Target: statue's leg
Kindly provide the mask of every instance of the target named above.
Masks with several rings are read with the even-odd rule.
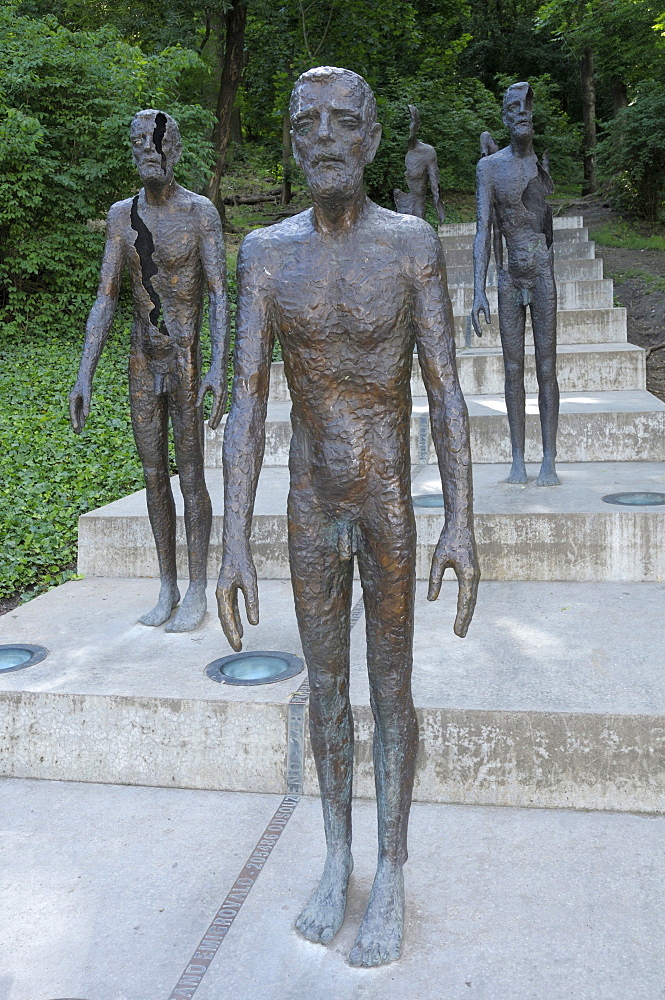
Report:
[[[166,396],[154,394],[154,378],[142,356],[134,354],[130,361],[130,397],[133,431],[144,474],[148,513],[156,546],[161,582],[157,605],[139,619],[143,625],[158,626],[167,621],[180,598],[177,582],[175,533],[176,527],[175,507],[170,482],[168,452],[168,406]]]
[[[353,866],[351,851],[351,810],[353,755],[353,724],[349,695],[350,614],[352,593],[351,525],[332,521],[320,509],[313,491],[305,487],[290,494],[288,509],[289,554],[296,612],[303,650],[308,668],[310,689],[309,712],[310,738],[320,786],[327,854],[324,870],[316,891],[296,922],[296,928],[311,941],[329,943],[344,920],[348,879]]]
[[[170,397],[170,406],[180,487],[184,502],[184,517],[188,551],[189,585],[181,606],[166,630],[170,632],[182,632],[194,630],[204,618],[207,608],[206,592],[208,551],[212,519],[212,506],[205,482],[203,440],[203,412],[195,406],[199,380],[196,368],[192,365]]]
[[[365,604],[368,666],[374,723],[374,763],[377,800],[379,846],[377,871],[367,908],[349,959],[352,965],[373,966],[399,959],[404,922],[404,891],[402,867],[407,858],[407,831],[418,745],[418,726],[411,693],[413,618],[415,582],[415,521],[409,495],[378,498],[362,518],[358,555]]]
[[[536,368],[539,390],[538,398],[543,448],[543,461],[536,484],[542,486],[559,485],[559,480],[555,469],[556,448],[559,411],[559,389],[556,372],[556,332],[557,298],[555,283],[552,272],[548,271],[538,278],[532,293],[531,311],[534,339]]]
[[[522,303],[520,290],[516,287],[507,271],[500,269],[498,273],[498,311],[505,372],[505,396],[512,451],[512,467],[506,482],[511,483],[527,483],[527,478],[524,456],[525,446],[525,397],[524,374],[524,350],[526,309]]]

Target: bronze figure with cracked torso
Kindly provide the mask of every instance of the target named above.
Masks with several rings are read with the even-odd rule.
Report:
[[[417,135],[420,124],[420,115],[416,106],[408,105],[410,117],[410,129],[408,149],[405,159],[405,177],[407,181],[408,193],[395,188],[393,193],[397,212],[414,215],[420,218],[425,218],[427,191],[429,185],[440,225],[444,223],[445,217],[445,205],[442,199],[440,189],[440,178],[437,154],[433,146],[418,140]]]
[[[144,473],[149,517],[156,545],[161,582],[158,604],[139,620],[152,627],[168,622],[167,631],[180,632],[195,629],[206,613],[207,560],[212,513],[204,476],[202,401],[207,390],[214,394],[210,428],[218,426],[226,406],[226,373],[230,331],[223,236],[219,216],[211,201],[176,184],[173,171],[182,151],[177,122],[163,112],[149,109],[138,113],[130,124],[133,156],[144,186],[135,197],[115,203],[108,213],[105,249],[97,298],[88,318],[84,348],[76,384],[70,395],[70,414],[74,430],[80,434],[90,410],[93,377],[111,327],[125,264],[129,270],[134,308],[129,367],[130,397],[133,430]],[[173,619],[169,620],[180,599],[176,569],[176,513],[170,482],[168,447],[169,416],[172,424],[181,492],[183,496],[189,567],[189,588]],[[212,358],[208,372],[201,378],[200,333],[205,291],[208,295]]]
[[[252,513],[264,446],[271,356],[274,336],[279,337],[292,401],[288,541],[296,613],[310,681],[310,731],[321,791],[327,856],[319,886],[295,925],[308,940],[329,943],[343,922],[350,871],[353,725],[349,695],[349,657],[353,562],[357,556],[365,606],[368,667],[375,724],[374,755],[379,825],[379,860],[372,891],[349,962],[374,967],[400,955],[404,910],[403,865],[407,856],[407,831],[418,739],[411,684],[416,532],[410,485],[410,373],[416,346],[429,398],[432,428],[445,496],[445,524],[434,553],[428,597],[437,599],[445,567],[452,566],[460,579],[455,633],[465,635],[473,613],[479,576],[473,530],[468,418],[455,367],[452,314],[440,241],[426,222],[377,207],[365,196],[362,173],[375,154],[381,134],[373,95],[363,78],[347,70],[323,67],[306,72],[295,84],[290,105],[294,154],[308,181],[314,208],[281,223],[248,235],[240,250],[238,266],[239,292],[233,396],[224,439],[225,512],[223,558],[217,592],[220,620],[231,646],[239,651],[243,634],[237,594],[242,589],[249,623],[258,623],[257,579],[250,548]]]
[[[545,199],[554,189],[550,176],[540,164],[533,150],[532,91],[528,83],[517,83],[508,88],[504,97],[503,119],[510,131],[511,145],[482,157],[477,166],[477,229],[474,245],[474,297],[471,320],[476,334],[481,337],[480,312],[490,323],[490,312],[485,287],[491,248],[492,226],[506,239],[507,268],[497,259],[499,323],[505,370],[505,395],[512,449],[512,464],[507,483],[526,483],[524,357],[526,309],[530,308],[534,342],[540,418],[543,446],[543,459],[537,482],[539,486],[559,485],[555,464],[559,405],[559,391],[556,373],[556,328],[557,296],[554,272],[552,211]]]

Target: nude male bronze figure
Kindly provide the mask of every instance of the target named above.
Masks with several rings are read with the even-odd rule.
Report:
[[[143,186],[136,196],[114,204],[108,213],[105,249],[97,298],[89,315],[78,378],[70,396],[70,415],[74,430],[80,434],[90,410],[93,377],[112,324],[124,265],[129,268],[134,309],[129,368],[130,398],[133,430],[145,477],[148,511],[157,550],[161,582],[158,605],[139,619],[144,625],[157,626],[167,622],[167,632],[194,630],[206,614],[207,559],[212,513],[204,476],[202,400],[208,390],[214,394],[209,427],[217,427],[225,410],[229,324],[224,244],[219,216],[211,201],[176,184],[173,173],[182,151],[178,123],[164,112],[147,109],[134,116],[130,133],[133,155]],[[180,599],[176,570],[176,514],[170,482],[168,447],[168,419],[172,422],[180,485],[183,496],[189,567],[189,588],[173,620],[168,621]],[[202,319],[204,290],[208,292],[212,358],[208,372],[201,378],[199,333]]]
[[[409,214],[425,219],[427,190],[428,182],[440,225],[444,223],[445,217],[445,205],[441,197],[439,168],[436,150],[430,145],[418,140],[417,135],[420,124],[420,115],[416,105],[408,105],[410,116],[410,127],[408,148],[405,160],[405,176],[409,192],[404,192],[399,189],[393,189],[396,210],[400,213]]]
[[[530,307],[533,332],[543,450],[543,459],[537,482],[539,486],[559,485],[555,465],[559,404],[559,391],[556,373],[556,325],[557,297],[553,264],[553,225],[551,209],[545,199],[554,189],[549,173],[541,166],[533,150],[532,89],[528,83],[517,83],[507,89],[503,104],[503,119],[510,132],[510,145],[480,159],[477,169],[477,229],[474,245],[474,298],[471,321],[477,335],[481,337],[480,312],[490,323],[490,313],[485,284],[491,249],[491,227],[506,239],[508,266],[497,258],[499,323],[505,369],[505,394],[512,450],[512,466],[507,483],[526,483],[527,479],[524,456],[525,424],[524,354],[526,307]]]
[[[364,167],[374,158],[381,136],[374,97],[364,78],[342,68],[322,67],[305,72],[294,85],[290,106],[294,154],[308,182],[314,208],[276,225],[250,233],[241,246],[238,267],[239,291],[233,396],[224,439],[225,512],[222,562],[217,591],[220,620],[232,648],[241,649],[242,626],[238,608],[238,589],[243,591],[249,623],[258,623],[257,579],[250,549],[252,512],[262,458],[273,338],[279,336],[292,401],[288,540],[296,613],[310,680],[310,731],[321,791],[327,856],[320,884],[295,925],[308,940],[329,943],[343,923],[350,872],[353,724],[349,695],[350,620],[354,553],[358,559],[366,617],[368,667],[375,724],[374,751],[380,855],[371,896],[349,959],[352,965],[374,966],[399,958],[404,917],[403,865],[407,857],[407,828],[419,736],[411,688],[416,529],[410,490],[410,373],[416,346],[429,398],[432,429],[443,483],[446,520],[433,557],[428,598],[437,599],[445,567],[452,566],[460,579],[455,634],[465,636],[473,613],[479,576],[473,531],[468,415],[456,373],[452,314],[440,241],[429,225],[415,217],[395,214],[370,202],[363,188]]]

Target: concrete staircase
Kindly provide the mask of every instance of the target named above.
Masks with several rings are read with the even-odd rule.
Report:
[[[425,582],[419,582],[414,661],[414,692],[422,726],[416,797],[423,800],[665,812],[665,654],[659,632],[665,593],[665,508],[620,508],[602,502],[605,494],[636,490],[665,491],[665,404],[646,391],[644,351],[626,342],[626,311],[613,305],[612,282],[604,277],[581,217],[555,218],[555,267],[559,284],[560,488],[536,488],[537,464],[529,466],[530,481],[525,487],[505,484],[510,447],[503,394],[503,367],[496,320],[473,340],[468,317],[472,296],[472,223],[440,227],[454,312],[459,372],[471,419],[477,537],[483,577],[476,616],[466,641],[452,635],[456,587],[450,581],[436,606],[425,602]],[[213,613],[193,636],[170,636],[135,624],[155,594],[156,559],[142,491],[80,518],[79,569],[86,579],[54,590],[0,621],[2,638],[44,643],[53,655],[34,669],[0,676],[0,770],[10,775],[273,792],[286,787],[290,699],[300,679],[253,690],[215,685],[202,673],[207,661],[229,652]],[[288,483],[289,403],[282,364],[272,366],[265,461],[256,502],[252,541],[261,584],[262,620],[257,629],[246,629],[246,648],[300,652],[288,579],[285,512]],[[414,496],[441,492],[423,386],[414,361],[411,442]],[[370,714],[361,624],[352,635],[352,695],[357,726],[357,794],[372,795]],[[214,509],[209,572],[214,580],[221,560],[223,502],[220,431],[206,436],[207,478]],[[442,521],[441,510],[416,507],[419,581],[425,581]],[[541,452],[532,346],[528,346],[527,461],[537,463]],[[177,494],[179,571],[187,575],[181,497]],[[311,755],[305,746],[304,791],[317,791]],[[493,266],[489,294],[491,308],[496,309]]]

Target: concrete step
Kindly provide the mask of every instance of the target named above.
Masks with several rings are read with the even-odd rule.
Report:
[[[645,351],[629,343],[597,343],[592,345],[586,344],[559,344],[557,355],[557,371],[561,390],[567,392],[588,392],[622,390],[646,390]],[[458,350],[457,365],[461,386],[465,395],[502,394],[504,389],[504,369],[501,349],[497,346]],[[282,402],[290,400],[282,362],[273,362],[271,367],[270,390],[270,402]],[[527,346],[525,352],[526,375],[525,381],[527,393],[537,393],[537,385],[533,347]],[[412,396],[426,396],[418,364],[414,361],[411,383]]]
[[[440,236],[444,251],[453,250],[457,250],[472,249],[475,236],[475,226],[472,233],[461,235],[446,235]],[[554,231],[554,244],[561,243],[571,243],[584,242],[588,241],[588,227],[577,227],[575,228],[558,229]]]
[[[559,314],[564,311],[576,311],[602,309],[613,309],[613,279],[604,279],[582,280],[578,279],[557,282],[557,299]],[[472,281],[470,284],[448,287],[455,315],[467,315],[472,309],[474,291]],[[496,285],[489,285],[486,290],[491,310],[496,311],[498,291]]]
[[[426,602],[426,583],[417,584],[414,641],[413,691],[420,729],[415,801],[654,812],[665,812],[665,658],[662,641],[662,611],[665,587],[661,584],[481,583],[475,616],[466,640],[453,635],[457,585],[444,583],[438,603]],[[46,660],[26,670],[0,674],[0,773],[12,777],[284,794],[299,761],[289,756],[289,704],[305,675],[280,683],[243,688],[216,684],[204,673],[206,663],[229,652],[214,611],[213,587],[209,589],[209,616],[195,633],[176,635],[138,625],[137,618],[156,599],[156,580],[87,579],[63,585],[0,618],[1,641],[42,644],[50,651]],[[245,629],[245,649],[301,653],[289,580],[260,582],[261,622]],[[355,722],[355,795],[370,798],[374,792],[364,624],[362,615],[351,634],[351,695]],[[305,738],[302,783],[305,794],[318,793],[308,740],[306,719],[291,719],[291,735]]]
[[[535,486],[538,465],[529,465],[530,482],[525,487],[505,484],[508,465],[480,464],[474,465],[475,526],[482,572],[485,580],[655,581],[665,578],[665,508],[622,508],[603,503],[602,496],[625,491],[665,491],[665,472],[662,463],[636,462],[558,464],[562,486],[544,489]],[[128,577],[157,576],[158,570],[152,534],[148,520],[144,490],[105,506],[79,518],[78,568],[82,575]],[[287,468],[266,466],[261,474],[254,513],[252,543],[258,573],[264,579],[281,579],[289,576],[286,528]],[[442,512],[434,508],[416,508],[418,579],[425,579],[442,524]],[[205,471],[213,506],[213,517],[209,561],[210,577],[217,574],[222,559],[223,470],[214,467]],[[436,465],[424,465],[413,468],[413,495],[441,492]],[[181,497],[174,477],[177,517],[177,552],[179,572],[185,576],[187,564]]]
[[[559,353],[564,345],[573,345],[627,344],[627,311],[624,307],[606,308],[574,309],[559,312],[557,316],[557,342]],[[496,307],[496,292],[493,296],[490,289],[490,325],[486,324],[484,318],[480,318],[482,335],[479,339],[473,330],[471,322],[471,310],[460,311],[454,316],[455,340],[458,349],[473,347],[487,347],[500,348],[501,344],[499,328],[498,311]],[[530,313],[527,310],[526,331],[526,344],[533,345],[533,339]]]
[[[445,224],[439,226],[438,231],[440,237],[475,236],[476,230],[476,221],[472,222]],[[556,216],[553,220],[553,227],[554,231],[573,229],[581,229],[584,225],[583,216],[579,215],[569,215],[565,216]]]
[[[638,456],[642,461],[665,461],[665,403],[646,391],[599,393],[567,393],[561,397],[558,442],[558,457],[561,462],[632,461]],[[466,401],[469,409],[473,460],[477,463],[509,462],[510,448],[504,396],[469,396]],[[287,466],[291,432],[290,403],[272,403],[268,407],[264,464],[268,466]],[[415,465],[421,462],[436,462],[430,431],[427,397],[414,397],[411,425],[411,461]],[[537,396],[527,397],[527,432],[526,455],[528,461],[539,461],[542,451]],[[221,467],[224,422],[215,432],[206,427],[206,465],[212,468]]]
[[[595,243],[587,240],[564,241],[554,240],[554,251],[555,265],[558,260],[579,259],[595,259]],[[444,244],[445,259],[447,266],[466,265],[472,265],[473,261],[472,246],[471,242],[466,241],[465,247],[457,248]]]
[[[0,787],[0,808],[5,819],[3,848],[5,929],[0,942],[0,965],[9,987],[3,1000],[34,1000],[59,995],[130,1000],[174,996],[213,1000],[436,1000],[446,998],[546,1000],[656,1000],[663,991],[665,914],[661,874],[665,861],[665,818],[616,813],[481,807],[415,802],[410,817],[404,948],[400,961],[380,970],[357,970],[347,964],[376,868],[376,811],[373,801],[356,801],[353,811],[354,874],[350,883],[345,923],[329,947],[312,946],[292,930],[295,920],[316,886],[325,858],[320,801],[303,796],[285,825],[272,826],[271,817],[285,813],[281,795],[6,780]],[[246,883],[235,883],[242,865],[259,843],[276,845]],[[221,931],[218,955],[196,948],[215,914]],[[236,903],[221,916],[224,901],[245,900],[239,912]],[[40,949],[26,928],[40,926]],[[265,830],[281,831],[278,841],[262,838]],[[91,946],[92,932],[105,946]],[[238,915],[229,929],[228,912]]]
[[[602,258],[593,259],[565,258],[558,257],[555,261],[555,278],[557,282],[578,280],[583,281],[599,280],[603,278],[603,263]],[[447,282],[450,290],[461,285],[467,285],[473,287],[474,278],[472,261],[470,258],[468,263],[447,266]],[[496,268],[492,260],[488,269],[486,285],[490,287],[497,284]]]

